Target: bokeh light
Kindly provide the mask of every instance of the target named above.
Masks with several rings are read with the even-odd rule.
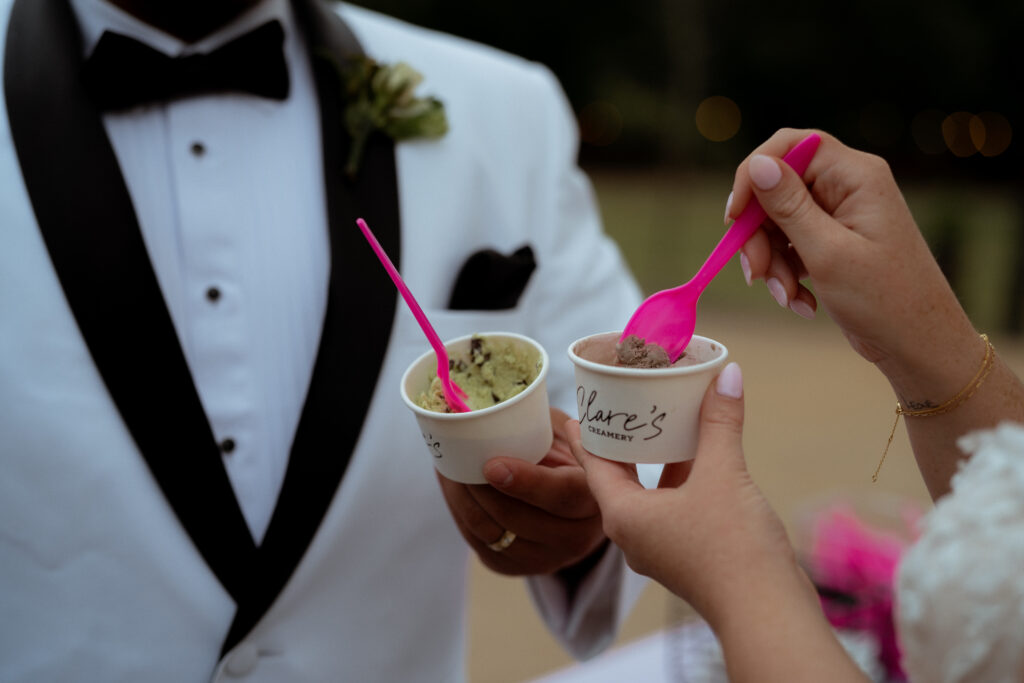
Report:
[[[997,112],[987,111],[976,115],[965,111],[960,111],[947,115],[937,110],[931,109],[918,112],[911,124],[911,133],[919,149],[927,154],[940,154],[948,151],[961,158],[969,157],[979,152],[986,157],[996,157],[1008,149],[1012,140],[1012,126],[1005,116]]]
[[[944,141],[949,150],[957,157],[969,157],[978,151],[971,135],[971,122],[974,117],[970,112],[958,111],[949,115],[943,120],[941,128]]]
[[[732,138],[739,131],[741,120],[741,114],[738,105],[728,97],[722,96],[711,96],[702,101],[697,107],[695,119],[698,132],[705,138],[714,142],[720,142]]]
[[[623,128],[623,118],[618,108],[610,102],[603,100],[598,100],[585,105],[579,112],[578,117],[581,139],[586,144],[602,147],[613,144],[621,135]]]
[[[969,130],[974,147],[984,156],[989,157],[998,156],[1008,148],[1012,139],[1012,126],[1006,117],[996,112],[983,112],[976,116],[972,117],[969,124]]]

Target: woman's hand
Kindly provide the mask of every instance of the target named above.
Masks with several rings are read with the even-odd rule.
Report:
[[[622,550],[631,568],[652,577],[688,602],[709,624],[721,642],[730,680],[736,683],[809,681],[864,682],[866,678],[844,652],[823,615],[814,588],[799,566],[781,521],[763,497],[747,471],[742,448],[743,405],[742,378],[738,365],[729,363],[705,396],[701,411],[699,445],[693,462],[666,465],[658,490],[645,490],[637,479],[635,466],[604,460],[582,449],[578,422],[568,421],[566,428],[572,452],[584,468],[588,482],[601,511],[605,532]]]
[[[956,439],[970,431],[993,426],[1005,420],[1024,421],[1024,385],[997,356],[982,384],[974,384],[986,357],[986,346],[973,327],[923,239],[886,163],[881,158],[848,148],[831,136],[820,132],[822,142],[802,179],[779,158],[811,131],[784,129],[775,134],[739,166],[727,215],[736,217],[755,194],[768,216],[763,228],[746,243],[741,261],[747,279],[763,278],[777,301],[806,317],[812,316],[818,299],[857,351],[884,372],[903,407],[912,411],[941,406],[964,391],[970,392],[970,399],[950,412],[931,417],[910,417],[905,421],[915,457],[933,499],[944,494],[963,454],[956,446]],[[814,294],[798,280],[809,278]]]
[[[605,534],[622,549],[630,566],[639,573],[650,576],[690,603],[714,628],[721,614],[751,598],[765,578],[801,575],[782,524],[747,473],[742,447],[743,410],[742,381],[739,365],[729,364],[709,389],[702,404],[698,450],[695,461],[666,465],[658,490],[645,490],[637,479],[635,466],[605,460],[588,453],[581,445],[578,423],[569,421],[566,429],[574,455],[584,467],[588,482],[601,510]]]
[[[759,147],[738,167],[727,215],[735,218],[754,194],[770,218],[743,248],[742,265],[748,280],[763,278],[776,301],[807,318],[813,315],[818,300],[843,331],[855,350],[897,382],[907,373],[930,383],[922,390],[953,394],[972,376],[985,350],[924,240],[884,159],[847,147],[826,133],[803,179],[778,159],[811,131],[783,129]],[[952,378],[950,354],[965,353],[963,372]],[[799,283],[809,277],[815,293]]]

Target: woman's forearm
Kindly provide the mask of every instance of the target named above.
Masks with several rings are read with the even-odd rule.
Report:
[[[713,626],[722,646],[730,681],[734,683],[816,683],[822,681],[833,683],[863,683],[868,680],[840,644],[822,611],[816,592],[804,573],[798,569],[780,577],[765,576],[738,596]]]
[[[949,492],[951,478],[965,455],[956,444],[960,437],[975,430],[994,427],[1004,421],[1024,422],[1024,385],[999,357],[997,349],[992,348],[990,368],[986,369],[986,344],[972,328],[955,336],[939,336],[944,344],[942,353],[932,350],[906,362],[878,365],[890,382],[904,410],[926,412],[939,410],[943,405],[951,402],[955,405],[947,411],[931,415],[905,415],[903,419],[919,469],[933,500]]]

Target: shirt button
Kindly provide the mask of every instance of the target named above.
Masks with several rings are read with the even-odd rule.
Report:
[[[258,663],[259,653],[255,644],[246,641],[239,644],[231,653],[225,663],[225,671],[229,676],[236,677],[242,677],[252,672]]]
[[[191,144],[190,149],[191,153],[196,157],[202,157],[205,153],[206,149],[204,145],[200,142],[196,141]]]
[[[216,286],[210,286],[206,291],[206,299],[212,303],[216,302],[220,299],[221,295],[221,291]]]
[[[235,450],[236,446],[235,441],[231,438],[225,438],[220,442],[219,446],[222,453],[227,454],[231,454]]]

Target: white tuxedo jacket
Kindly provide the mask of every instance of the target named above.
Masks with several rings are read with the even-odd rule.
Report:
[[[317,0],[295,0],[313,53],[322,116],[332,267],[327,313],[317,361],[274,516],[262,544],[256,547],[239,511],[147,256],[128,195],[102,125],[76,77],[81,58],[76,27],[65,0],[0,0],[4,92],[0,116],[0,681],[200,681],[236,678],[277,683],[339,681],[457,681],[463,677],[467,549],[448,514],[417,425],[398,397],[399,374],[428,346],[353,222],[367,216],[443,338],[484,330],[512,330],[535,337],[550,351],[552,403],[573,414],[574,383],[564,349],[577,336],[623,325],[639,296],[615,248],[602,234],[588,185],[575,165],[576,129],[561,91],[545,68],[354,8],[339,9],[345,23]],[[452,131],[441,141],[400,143],[374,138],[355,184],[341,174],[349,142],[342,128],[340,95],[328,59],[361,49],[381,62],[407,61],[429,77],[423,90],[444,100]],[[573,653],[584,656],[605,645],[631,596],[620,588],[621,559],[611,555],[570,605],[551,578],[533,579],[531,587],[543,615]],[[444,311],[455,273],[469,254],[487,247],[507,252],[531,244],[539,264],[514,310]],[[389,341],[377,356],[350,365],[350,320],[359,320],[362,335]]]

